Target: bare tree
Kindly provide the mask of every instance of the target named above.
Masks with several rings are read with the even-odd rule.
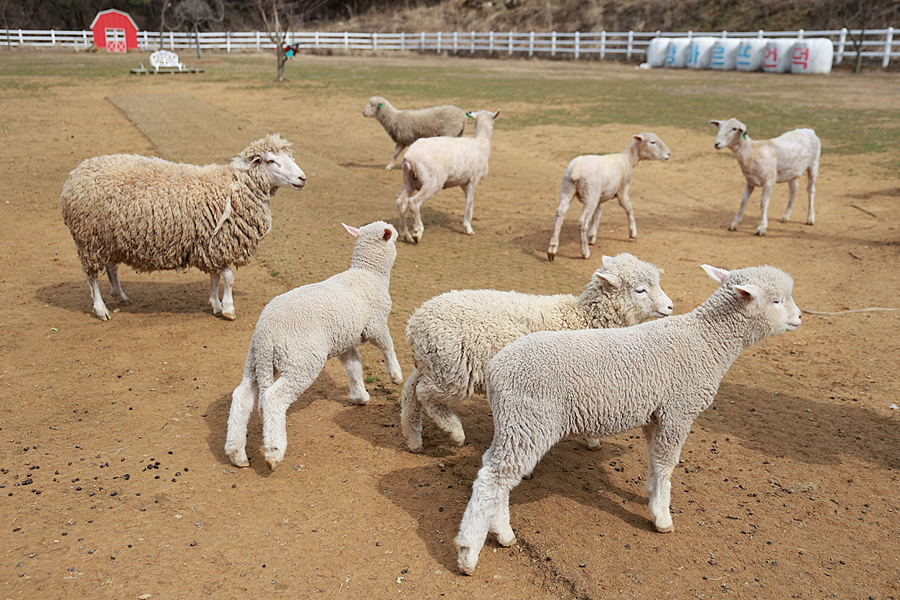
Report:
[[[277,69],[277,81],[285,81],[284,71],[287,58],[286,53],[286,44],[289,28],[295,21],[302,23],[318,9],[326,5],[329,0],[253,0],[253,4],[257,9],[263,21],[267,35],[276,47]]]
[[[866,29],[872,18],[872,7],[868,0],[852,0],[843,7],[843,21],[856,53],[853,70],[853,74],[858,74],[861,67],[863,42],[865,35]],[[858,22],[860,26],[858,35],[854,34],[852,28],[853,23]]]
[[[183,22],[189,23],[193,34],[197,51],[197,57],[202,59],[202,52],[199,41],[199,27],[208,22],[221,22],[224,18],[224,4],[222,0],[216,0],[217,10],[215,13],[206,0],[182,0],[174,9],[175,15]]]

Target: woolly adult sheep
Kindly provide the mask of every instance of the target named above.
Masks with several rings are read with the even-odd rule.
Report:
[[[557,441],[572,433],[607,437],[642,426],[648,455],[649,512],[658,532],[673,532],[670,504],[671,476],[694,419],[712,403],[723,376],[742,350],[766,338],[798,328],[802,316],[791,296],[793,282],[789,275],[770,265],[730,271],[702,265],[709,275],[722,284],[708,299],[692,312],[626,328],[533,333],[518,340],[497,354],[487,367],[487,388],[495,425],[493,443],[485,453],[457,538],[459,569],[472,575],[488,531],[495,532],[501,545],[508,546],[516,541],[509,522],[509,493]]]
[[[805,172],[807,176],[808,208],[807,225],[813,225],[815,218],[814,204],[815,188],[821,150],[821,143],[814,130],[806,128],[792,130],[774,139],[752,140],[747,134],[747,126],[738,120],[731,118],[726,120],[711,120],[710,124],[718,129],[714,145],[717,150],[725,148],[732,150],[745,178],[745,187],[739,209],[728,229],[735,231],[742,219],[751,194],[756,187],[761,187],[761,218],[755,234],[765,235],[767,228],[767,212],[771,195],[776,183],[789,182],[789,198],[786,210],[780,221],[785,222],[791,217],[793,203],[798,189],[798,180]]]
[[[455,444],[463,446],[465,435],[461,423],[451,407],[475,393],[484,393],[484,372],[489,360],[506,345],[529,333],[545,330],[565,330],[630,326],[651,318],[672,314],[672,301],[660,288],[658,268],[627,253],[622,253],[613,258],[604,255],[602,268],[596,270],[580,296],[565,294],[546,296],[488,290],[451,291],[431,299],[418,308],[407,322],[406,341],[411,346],[415,368],[404,386],[401,403],[401,424],[409,449],[414,452],[422,452],[422,409],[447,433]],[[597,447],[599,442],[589,438],[588,447]]]
[[[120,154],[87,159],[71,172],[63,187],[61,198],[61,216],[71,232],[91,290],[94,312],[102,321],[111,318],[99,289],[97,277],[105,269],[115,296],[128,304],[117,275],[117,264],[124,263],[139,271],[167,270],[194,267],[210,275],[210,303],[214,314],[233,320],[235,316],[233,301],[234,267],[243,266],[251,260],[259,242],[271,229],[271,200],[279,186],[301,190],[306,184],[306,176],[292,158],[289,142],[276,133],[253,142],[228,164],[200,166],[169,162],[159,158]],[[224,278],[224,291],[221,301],[218,295],[220,276]]]
[[[376,96],[370,98],[362,113],[364,117],[375,117],[396,144],[393,155],[385,169],[391,170],[396,159],[402,151],[421,138],[439,137],[443,136],[454,137],[462,137],[466,124],[466,113],[456,106],[445,105],[415,110],[398,110],[382,97]]]
[[[487,111],[468,113],[475,121],[475,138],[461,138],[441,137],[420,139],[411,146],[403,161],[403,181],[401,193],[396,201],[401,227],[401,235],[404,240],[419,243],[424,231],[420,210],[422,205],[442,189],[459,186],[465,191],[465,211],[463,225],[467,234],[474,235],[471,225],[475,189],[488,172],[493,123],[499,114],[499,110],[494,113]],[[406,215],[408,209],[414,217],[414,228],[411,236],[407,228]]]
[[[243,467],[250,465],[245,451],[247,427],[251,411],[257,401],[263,424],[263,450],[267,465],[273,470],[282,461],[287,443],[286,430],[286,412],[291,403],[313,383],[329,358],[338,357],[349,380],[349,397],[358,404],[367,404],[370,399],[363,382],[361,359],[355,347],[368,341],[382,351],[390,380],[396,384],[402,382],[402,373],[395,354],[387,322],[391,307],[389,291],[390,272],[396,257],[397,232],[392,225],[379,221],[358,229],[344,225],[357,238],[349,269],[322,282],[302,286],[274,298],[263,310],[256,326],[247,356],[242,381],[233,393],[224,451],[235,465]],[[276,370],[281,375],[275,380]]]
[[[626,213],[630,239],[638,234],[628,193],[635,165],[642,160],[668,160],[672,154],[665,143],[654,133],[645,132],[633,136],[632,142],[622,153],[607,155],[583,155],[572,160],[564,173],[553,230],[548,251],[548,260],[553,261],[557,253],[560,233],[565,215],[575,197],[585,205],[578,222],[580,235],[581,254],[586,260],[590,255],[589,244],[595,244],[603,203],[615,197]]]

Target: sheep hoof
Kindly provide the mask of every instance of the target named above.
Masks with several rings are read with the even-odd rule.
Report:
[[[497,540],[500,545],[504,547],[509,547],[516,543],[516,537],[511,530],[504,535],[499,533],[496,534]]]
[[[670,533],[674,531],[674,525],[671,524],[666,527],[664,527],[656,526],[657,531],[660,533]]]
[[[553,262],[555,257],[555,253],[549,252],[547,254],[548,260],[549,262]]]
[[[757,229],[756,234],[758,236],[764,236],[766,232],[766,230],[765,229],[759,230],[761,229]]]
[[[385,168],[385,170],[391,170],[393,169],[393,165],[392,164],[388,164]]]
[[[274,471],[275,469],[281,461],[277,460],[273,458],[266,458],[266,463],[270,470]]]
[[[473,575],[477,564],[478,557],[477,553],[472,557],[473,551],[470,547],[460,547],[458,555],[458,567],[462,573],[469,576]]]
[[[585,438],[585,442],[587,449],[592,450],[597,450],[601,448],[601,442],[596,438]]]
[[[409,442],[407,443],[410,453],[420,454],[424,452],[424,448],[421,442],[417,445],[417,446]]]
[[[728,228],[729,231],[736,231],[737,229],[737,225],[733,224],[731,224]]]
[[[236,319],[236,315],[234,311],[222,311],[221,316],[225,319],[232,321]]]

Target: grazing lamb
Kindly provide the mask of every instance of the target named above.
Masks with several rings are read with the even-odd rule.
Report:
[[[475,138],[460,138],[442,137],[421,139],[414,143],[406,154],[403,163],[403,183],[401,193],[396,202],[400,220],[401,234],[404,240],[419,243],[424,231],[420,210],[422,205],[442,189],[459,186],[466,192],[465,212],[463,224],[467,234],[474,235],[471,225],[475,189],[488,172],[493,122],[499,114],[499,110],[494,113],[483,111],[466,114],[475,120]],[[414,228],[411,236],[407,228],[406,217],[407,208],[414,217]]]
[[[815,188],[821,150],[820,140],[812,129],[795,129],[776,138],[754,141],[746,135],[747,125],[733,118],[722,121],[711,119],[710,124],[719,129],[714,143],[717,150],[728,148],[732,150],[746,180],[740,207],[728,230],[735,231],[742,219],[750,197],[755,187],[761,187],[761,219],[755,234],[765,235],[767,228],[767,212],[771,194],[776,183],[789,182],[789,198],[786,210],[780,222],[787,222],[791,215],[800,177],[806,172],[807,178],[808,205],[807,224],[813,226],[815,218],[814,206]]]
[[[598,436],[615,435],[642,426],[648,455],[649,512],[658,532],[673,532],[670,504],[671,476],[694,419],[712,403],[723,376],[743,349],[771,336],[798,328],[802,316],[791,296],[793,281],[789,275],[770,265],[729,271],[703,265],[708,274],[722,286],[692,312],[626,328],[533,333],[518,340],[499,352],[487,367],[487,388],[495,426],[492,446],[486,451],[456,541],[459,550],[458,565],[462,572],[472,575],[488,531],[494,532],[503,547],[516,542],[509,521],[509,493],[555,443],[570,433]]]
[[[585,259],[590,256],[589,244],[595,244],[603,203],[615,197],[626,213],[630,239],[638,236],[628,193],[635,165],[642,160],[658,160],[667,161],[672,154],[663,141],[653,133],[645,132],[633,136],[632,142],[622,153],[606,155],[583,155],[572,160],[564,173],[558,206],[548,252],[548,258],[552,263],[557,253],[561,226],[574,197],[585,205],[579,221],[581,252]]]
[[[401,403],[401,424],[409,449],[414,452],[422,452],[422,408],[426,411],[440,428],[447,432],[456,445],[463,446],[465,436],[461,423],[451,406],[474,394],[484,392],[484,372],[489,360],[506,345],[529,333],[546,330],[565,330],[630,326],[651,318],[672,314],[672,302],[659,286],[659,271],[655,266],[623,252],[614,258],[603,256],[603,267],[597,270],[579,297],[568,294],[545,296],[487,290],[450,291],[426,302],[407,320],[406,339],[412,349],[415,368],[404,387]],[[595,449],[600,443],[594,439],[588,439],[588,446]]]
[[[385,169],[391,170],[396,159],[402,151],[419,139],[444,136],[453,137],[462,137],[466,124],[466,113],[456,106],[446,105],[417,110],[398,110],[382,97],[375,96],[370,98],[362,113],[364,117],[375,117],[396,144],[393,155]]]
[[[278,187],[286,186],[299,190],[306,186],[306,176],[293,160],[289,142],[276,133],[253,142],[227,165],[197,166],[166,161],[159,158],[120,154],[88,158],[70,173],[61,193],[61,211],[64,222],[70,229],[91,290],[94,311],[101,320],[109,320],[110,314],[99,291],[98,274],[105,270],[115,296],[128,304],[117,277],[117,264],[124,263],[139,271],[182,269],[194,267],[210,275],[210,302],[214,314],[233,320],[235,316],[233,300],[234,267],[246,265],[252,258],[259,242],[271,229],[271,199]],[[224,278],[224,293],[220,302],[218,294],[220,276]]]
[[[344,226],[357,239],[349,269],[322,282],[301,286],[272,299],[261,313],[252,338],[245,365],[242,381],[233,393],[226,438],[225,452],[234,464],[241,467],[250,465],[245,450],[248,421],[253,407],[257,401],[263,424],[263,452],[268,466],[273,470],[282,461],[287,444],[286,427],[286,410],[316,379],[328,359],[335,357],[339,359],[349,380],[349,397],[361,406],[369,402],[362,375],[362,363],[356,347],[368,340],[383,353],[389,378],[394,383],[402,382],[402,373],[395,354],[387,322],[391,307],[389,291],[390,272],[396,257],[397,231],[389,224],[379,221],[358,229]],[[281,375],[275,380],[276,370]]]

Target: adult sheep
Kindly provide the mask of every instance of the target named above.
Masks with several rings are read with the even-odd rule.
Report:
[[[117,273],[117,264],[124,263],[139,271],[182,269],[194,267],[210,275],[210,303],[214,313],[230,320],[235,318],[233,299],[234,267],[243,266],[251,260],[260,241],[271,229],[271,200],[279,186],[301,190],[306,184],[306,176],[292,158],[289,142],[276,133],[253,142],[228,164],[200,166],[170,162],[159,158],[122,154],[102,156],[85,160],[71,172],[63,187],[61,198],[61,216],[71,232],[91,290],[94,311],[101,320],[109,320],[110,314],[99,291],[98,276],[105,269],[115,296],[125,303],[129,302],[121,287]],[[224,291],[220,301],[218,293],[220,277],[224,278]]]
[[[509,520],[509,494],[525,474],[530,474],[541,457],[557,442],[569,433],[609,437],[642,426],[648,455],[649,512],[658,532],[673,532],[670,504],[671,476],[694,419],[712,403],[722,378],[742,350],[766,338],[798,328],[802,315],[791,297],[793,282],[789,275],[769,265],[730,271],[702,265],[709,275],[722,285],[703,303],[692,312],[626,328],[533,333],[518,340],[499,352],[487,366],[487,388],[494,421],[493,443],[485,453],[457,538],[459,569],[472,575],[488,531],[494,532],[502,546],[516,542]]]
[[[425,232],[421,217],[421,206],[442,189],[459,186],[465,191],[465,209],[463,225],[468,236],[475,234],[471,226],[475,190],[482,179],[488,174],[493,124],[501,111],[492,112],[483,110],[467,114],[475,120],[475,138],[436,137],[420,139],[411,146],[403,161],[403,180],[401,193],[396,202],[401,228],[401,236],[404,240],[418,243]],[[407,227],[407,209],[411,212],[414,219],[414,227],[411,235]]]
[[[661,317],[673,313],[672,300],[661,290],[659,270],[654,266],[625,252],[614,257],[603,256],[603,266],[595,271],[580,296],[565,294],[547,296],[488,290],[467,290],[447,292],[429,300],[417,309],[407,322],[406,339],[412,350],[415,369],[404,386],[401,402],[401,426],[411,452],[422,452],[422,412],[423,408],[441,429],[449,433],[452,442],[461,447],[465,440],[463,426],[451,407],[474,394],[484,392],[484,372],[489,360],[508,344],[529,333],[545,330],[565,330],[631,326],[652,317]],[[589,438],[588,446],[595,449],[600,443]]]
[[[745,178],[745,187],[739,209],[728,229],[735,231],[742,219],[751,194],[756,187],[761,187],[761,218],[755,234],[765,235],[767,228],[767,212],[771,195],[776,183],[789,182],[789,198],[786,210],[780,221],[785,222],[791,217],[793,203],[799,186],[799,179],[805,172],[807,176],[808,208],[807,225],[813,225],[815,218],[814,205],[815,187],[821,151],[821,143],[814,130],[806,128],[792,130],[776,138],[761,140],[752,140],[747,134],[747,126],[738,120],[732,118],[725,120],[711,120],[710,124],[718,129],[714,145],[717,150],[725,148],[732,150]]]
[[[595,244],[603,203],[615,197],[626,213],[630,239],[638,235],[628,192],[636,164],[642,160],[656,160],[667,161],[672,154],[665,143],[654,133],[645,132],[635,135],[627,148],[621,153],[605,155],[585,155],[577,157],[570,162],[564,174],[559,199],[559,205],[555,214],[554,228],[548,250],[548,261],[553,261],[558,249],[559,237],[564,218],[574,197],[583,202],[584,208],[578,222],[580,235],[581,254],[586,260],[590,255],[589,244]]]
[[[396,144],[393,155],[385,169],[391,170],[396,159],[402,151],[421,138],[439,137],[443,136],[454,137],[462,137],[466,124],[466,113],[456,106],[445,105],[415,110],[398,110],[383,97],[375,96],[370,98],[362,113],[364,117],[375,117]]]

